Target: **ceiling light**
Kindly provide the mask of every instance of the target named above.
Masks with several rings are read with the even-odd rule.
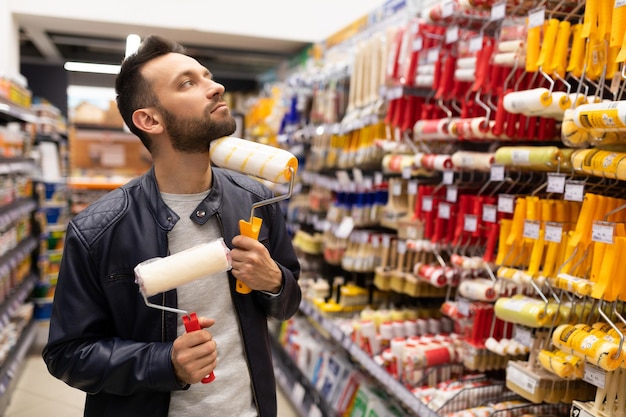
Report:
[[[102,64],[89,63],[77,62],[66,62],[64,66],[65,70],[69,71],[82,72],[96,73],[105,74],[118,74],[120,69],[120,65]]]

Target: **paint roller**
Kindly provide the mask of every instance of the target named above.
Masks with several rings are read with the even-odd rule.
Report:
[[[254,216],[254,210],[259,207],[275,203],[288,198],[292,195],[294,182],[298,164],[296,157],[288,151],[275,147],[235,137],[224,137],[210,143],[210,161],[219,167],[236,171],[279,184],[289,183],[288,193],[254,203],[251,208],[250,220],[241,219],[239,224],[241,234],[257,240],[262,223],[262,219]],[[237,293],[248,294],[252,290],[244,283],[237,279],[236,287]]]
[[[147,306],[166,311],[183,314],[183,322],[187,332],[201,330],[196,313],[191,313],[180,309],[154,304],[148,301],[148,297],[173,289],[197,279],[218,273],[227,271],[231,269],[231,262],[230,251],[224,242],[222,237],[211,242],[198,245],[163,258],[158,257],[149,259],[138,264],[134,270],[137,284]],[[212,373],[201,380],[204,383],[210,383],[215,377]]]

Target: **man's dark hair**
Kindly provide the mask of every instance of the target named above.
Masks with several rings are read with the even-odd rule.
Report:
[[[120,71],[116,78],[115,85],[117,106],[122,117],[131,132],[138,136],[147,149],[151,150],[151,141],[147,134],[133,125],[132,116],[135,110],[158,104],[158,100],[154,93],[150,84],[142,75],[140,70],[146,63],[158,57],[171,53],[178,53],[185,54],[185,48],[177,43],[152,35],[143,40],[136,53],[130,55],[122,62]]]

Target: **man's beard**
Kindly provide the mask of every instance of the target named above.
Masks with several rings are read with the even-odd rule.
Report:
[[[171,140],[172,146],[177,151],[189,153],[203,153],[208,151],[211,142],[222,137],[230,135],[236,131],[236,119],[230,115],[223,119],[216,121],[211,119],[209,110],[207,109],[204,116],[200,117],[178,117],[165,109],[159,108],[162,114]]]

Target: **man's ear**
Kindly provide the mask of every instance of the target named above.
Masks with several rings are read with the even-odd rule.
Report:
[[[150,134],[158,134],[163,132],[163,126],[160,122],[160,115],[155,109],[147,108],[137,110],[133,113],[132,120],[136,127]]]

